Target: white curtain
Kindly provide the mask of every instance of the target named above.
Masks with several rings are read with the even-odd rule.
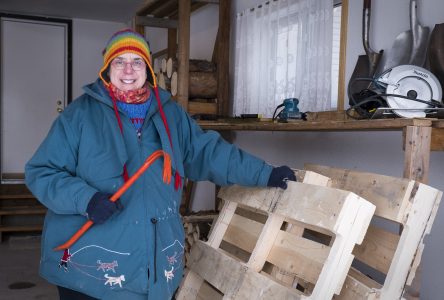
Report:
[[[284,98],[299,98],[299,111],[325,111],[331,108],[330,92],[331,84],[333,17],[333,0],[272,0],[256,7],[245,11],[237,16],[235,31],[236,44],[234,74],[234,97],[233,112],[235,116],[244,113],[258,113],[266,117],[271,117],[277,105],[281,104]]]

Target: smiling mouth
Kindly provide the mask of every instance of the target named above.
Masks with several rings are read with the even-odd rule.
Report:
[[[125,84],[131,84],[136,82],[136,80],[134,79],[121,79],[121,82]]]

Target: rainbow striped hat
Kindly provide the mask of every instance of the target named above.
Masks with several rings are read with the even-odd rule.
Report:
[[[107,72],[109,65],[114,58],[124,53],[133,53],[142,57],[147,65],[149,71],[147,75],[147,79],[153,86],[157,85],[151,63],[149,46],[143,36],[132,29],[128,28],[119,31],[112,35],[103,51],[103,66],[99,72],[99,76],[106,86],[109,87],[109,79]]]

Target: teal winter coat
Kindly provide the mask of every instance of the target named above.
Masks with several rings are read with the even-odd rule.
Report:
[[[51,283],[81,292],[100,299],[170,299],[178,287],[183,276],[184,236],[182,221],[179,212],[182,189],[175,190],[173,181],[169,186],[162,181],[163,159],[158,159],[127,191],[120,199],[124,209],[101,225],[95,225],[66,252],[52,250],[67,241],[87,220],[85,216],[87,205],[92,196],[98,191],[114,194],[123,183],[122,171],[125,163],[130,176],[139,168],[150,154],[162,148],[172,157],[172,165],[180,174],[194,181],[207,180],[223,186],[233,184],[252,186],[266,186],[272,167],[261,160],[224,141],[215,131],[204,132],[176,102],[172,101],[168,92],[160,90],[161,100],[169,126],[173,147],[171,146],[154,97],[139,136],[128,117],[123,112],[119,111],[123,126],[123,136],[120,131],[111,100],[101,81],[97,81],[84,87],[85,93],[69,105],[53,124],[47,136],[25,168],[26,182],[30,190],[48,209],[43,230],[40,274]]]

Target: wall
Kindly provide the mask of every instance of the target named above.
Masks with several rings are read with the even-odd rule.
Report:
[[[126,24],[122,23],[96,21],[80,19],[73,19],[73,37],[72,46],[73,62],[72,66],[73,70],[73,80],[72,84],[73,92],[73,100],[83,93],[82,87],[86,84],[90,83],[96,80],[99,71],[103,64],[103,60],[102,51],[111,35],[118,30],[126,27]]]
[[[308,162],[366,171],[395,176],[402,176],[404,154],[402,150],[402,132],[386,132],[327,133],[294,133],[276,132],[272,133],[250,132],[237,132],[235,143],[244,149],[263,158],[269,162],[276,165],[287,164],[296,168],[302,168],[304,163]],[[409,0],[372,0],[372,20],[370,45],[374,50],[389,49],[398,34],[409,28]],[[444,292],[444,287],[441,274],[444,269],[444,261],[441,257],[444,252],[444,236],[441,231],[444,226],[444,205],[440,207],[431,234],[425,239],[425,248],[422,259],[423,265],[423,272],[421,294],[421,299],[441,299]],[[361,41],[361,21],[363,1],[349,0],[349,18],[347,46],[346,81],[347,83],[356,63],[357,56],[364,53]],[[444,2],[440,0],[419,1],[418,18],[422,24],[433,28],[434,23],[444,23]],[[430,177],[429,184],[444,191],[444,152],[432,152],[430,166]],[[262,1],[241,1],[237,0],[234,4],[233,15]]]

